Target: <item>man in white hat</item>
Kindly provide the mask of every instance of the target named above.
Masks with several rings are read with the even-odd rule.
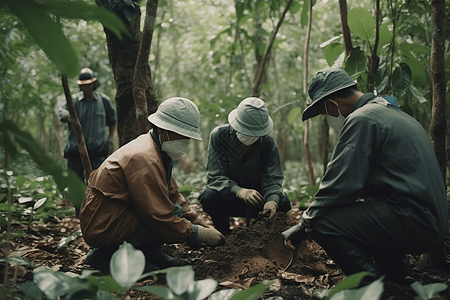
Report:
[[[199,198],[203,208],[211,217],[216,228],[225,235],[230,233],[229,216],[236,216],[254,218],[267,216],[272,218],[277,210],[287,212],[292,208],[287,194],[282,191],[283,175],[279,152],[275,141],[269,134],[273,128],[273,122],[269,114],[266,102],[254,96],[243,100],[238,107],[231,112],[228,117],[229,124],[219,126],[211,131],[207,159],[207,186]]]
[[[314,201],[303,214],[300,223],[283,234],[285,239],[297,245],[305,238],[307,231],[338,265],[347,276],[364,271],[370,272],[377,276],[386,275],[386,279],[401,282],[406,276],[412,274],[407,254],[421,254],[429,251],[441,243],[448,232],[449,218],[446,191],[443,175],[427,133],[419,122],[383,98],[370,93],[363,94],[344,70],[331,68],[317,72],[309,87],[308,92],[312,102],[303,113],[303,121],[321,114],[325,116],[332,127],[340,132],[338,140]]]
[[[80,73],[77,82],[80,88],[80,92],[76,93],[72,97],[79,121],[82,127],[84,138],[92,167],[95,170],[107,157],[115,134],[117,120],[116,113],[110,98],[106,95],[97,91],[97,79],[91,69],[87,68],[83,68]],[[76,137],[70,122],[69,112],[65,100],[63,105],[58,107],[60,121],[67,123],[67,143],[64,152],[64,156],[67,160],[68,168],[73,171],[84,181],[84,169],[81,160]],[[107,136],[106,127],[108,127],[109,131]]]
[[[126,144],[109,156],[99,168],[91,173],[86,192],[86,197],[81,206],[80,220],[81,228],[85,241],[94,248],[88,255],[87,260],[93,267],[105,273],[109,273],[109,262],[112,255],[124,240],[145,253],[146,259],[145,272],[180,265],[179,261],[165,254],[161,248],[161,243],[174,243],[189,242],[217,246],[224,243],[224,236],[214,228],[206,225],[178,191],[178,186],[172,175],[172,160],[177,159],[186,152],[190,139],[201,140],[199,132],[199,112],[197,106],[191,101],[185,98],[175,97],[166,100],[159,106],[157,111],[148,118],[153,128],[147,133]]]

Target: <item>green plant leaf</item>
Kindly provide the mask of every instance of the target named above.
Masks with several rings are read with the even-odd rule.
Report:
[[[352,51],[351,55],[350,56],[347,60],[345,64],[345,70],[352,77],[361,73],[365,72],[366,68],[366,57],[364,53],[359,47],[355,47]]]
[[[427,100],[423,95],[414,85],[410,85],[409,88],[411,92],[414,96],[414,97],[418,99],[420,103],[424,103],[428,102],[428,98]]]
[[[113,255],[110,262],[110,271],[113,278],[124,288],[129,289],[140,277],[144,270],[146,261],[145,256],[142,251],[135,249],[130,243],[124,242],[119,248]]]
[[[30,265],[31,263],[29,259],[24,257],[10,256],[5,259],[0,259],[0,262],[5,262],[5,261],[11,264],[22,265]]]
[[[366,286],[356,289],[341,290],[341,291],[333,295],[330,300],[362,300],[360,299],[367,300],[379,300],[384,290],[384,286],[381,277],[370,284]]]
[[[303,110],[299,107],[294,107],[294,108],[290,110],[288,114],[287,119],[288,124],[293,124],[297,119],[301,119],[302,111]]]
[[[379,53],[383,47],[384,46],[392,42],[392,40],[393,36],[388,27],[388,23],[383,23],[385,24],[380,25],[379,30],[379,40],[377,52]]]
[[[420,299],[425,300],[431,299],[438,293],[447,289],[447,285],[443,283],[434,283],[428,284],[424,286],[424,285],[417,281],[413,283],[412,282],[411,286],[413,290],[417,293],[420,298]]]
[[[359,7],[352,9],[348,12],[348,25],[352,33],[353,33],[368,43],[370,39],[374,34],[375,26],[375,21],[373,17],[368,10]]]
[[[392,88],[394,96],[398,98],[398,99],[405,94],[411,83],[411,70],[409,66],[405,63],[401,63],[394,71],[392,75]]]
[[[26,282],[18,285],[19,290],[21,291],[27,296],[31,299],[36,300],[41,300],[43,295],[40,289],[32,282]]]
[[[368,272],[360,272],[351,275],[345,278],[341,281],[331,290],[326,299],[332,299],[333,295],[343,290],[347,290],[352,289],[358,287],[362,279],[367,276],[375,277],[376,276],[372,273]]]
[[[175,267],[170,269],[166,276],[167,283],[170,289],[177,295],[181,295],[187,291],[189,287],[194,281],[194,271],[192,266],[188,265],[189,266]]]
[[[182,299],[182,298],[174,294],[173,293],[169,288],[161,286],[145,286],[136,288],[138,290],[144,291],[149,293],[154,294],[163,298],[164,299]]]
[[[36,210],[40,207],[46,202],[47,198],[42,198],[37,201],[36,202],[33,206],[33,209]]]
[[[344,49],[343,50],[343,45],[340,43],[332,43],[325,48],[325,57],[329,66],[331,67],[339,56],[340,56]]]
[[[17,1],[13,0],[8,0],[7,4],[12,12],[21,20],[34,40],[42,49],[50,59],[64,75],[71,76],[75,76],[78,72],[78,58],[69,40],[64,34],[60,25],[55,22],[50,16],[37,2],[30,0]]]
[[[264,282],[253,286],[246,290],[240,291],[234,295],[233,296],[230,300],[254,300],[258,299],[271,284],[269,281],[264,281]]]
[[[16,124],[9,120],[0,121],[0,132],[7,132],[14,137],[15,141],[23,148],[26,150],[35,163],[47,173],[47,174],[52,175],[57,185],[60,192],[66,197],[71,200],[75,207],[79,208],[85,196],[85,184],[73,171],[69,170],[49,154],[47,150],[27,131],[20,130]]]
[[[115,291],[113,292],[119,293],[123,292],[125,289],[119,284],[110,276],[96,276],[91,274],[96,273],[99,271],[89,270],[83,270],[83,272],[85,271],[92,271],[88,273],[82,273],[82,274],[79,279],[86,278],[91,285],[98,287],[101,290],[106,291],[109,293]]]
[[[239,290],[235,289],[227,289],[225,290],[221,290],[211,295],[208,299],[209,300],[227,300],[234,296],[235,294],[239,293]]]
[[[63,273],[54,271],[41,271],[34,274],[33,278],[34,282],[39,289],[44,293],[47,298],[52,299],[65,295],[70,289],[71,285],[76,284],[76,278],[69,277]]]
[[[188,298],[194,300],[200,300],[204,299],[210,295],[215,289],[217,286],[217,281],[213,279],[209,278],[207,279],[201,280],[193,282],[191,286],[189,287],[188,294],[189,292]]]

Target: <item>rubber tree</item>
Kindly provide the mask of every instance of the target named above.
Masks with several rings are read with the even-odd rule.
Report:
[[[137,137],[140,133],[144,133],[148,127],[143,122],[147,122],[145,117],[149,114],[155,112],[157,108],[157,101],[154,96],[151,80],[151,73],[148,64],[148,54],[149,54],[158,2],[158,0],[150,0],[146,2],[147,14],[144,27],[144,31],[142,34],[140,29],[141,17],[141,10],[138,0],[123,1],[111,0],[96,0],[97,5],[105,8],[117,14],[124,23],[128,30],[128,34],[121,40],[107,28],[104,29],[106,35],[109,58],[113,70],[116,87],[116,102],[118,122],[117,128],[119,137],[119,145],[122,146]],[[147,111],[144,110],[146,105]]]

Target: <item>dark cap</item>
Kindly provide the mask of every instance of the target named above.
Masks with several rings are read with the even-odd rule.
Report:
[[[351,79],[347,72],[341,69],[333,68],[329,68],[327,69],[319,70],[315,75],[309,86],[308,91],[309,96],[312,101],[310,105],[305,109],[302,115],[302,122],[310,118],[317,116],[319,112],[317,108],[317,104],[323,99],[327,96],[332,94],[340,90],[356,85],[355,81]]]

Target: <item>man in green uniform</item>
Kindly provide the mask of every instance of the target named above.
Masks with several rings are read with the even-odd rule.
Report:
[[[356,84],[345,71],[338,69],[328,69],[317,72],[308,89],[312,103],[303,113],[303,121],[321,114],[326,117],[331,127],[340,132],[338,140],[314,201],[303,214],[300,224],[292,228],[291,233],[283,237],[298,245],[308,232],[340,267],[347,276],[362,271],[368,271],[378,275],[387,275],[387,279],[401,281],[411,270],[406,254],[418,254],[427,252],[441,243],[448,232],[449,218],[445,184],[441,170],[434,153],[428,134],[416,120],[382,98],[370,93],[364,94],[356,88]]]
[[[251,97],[243,100],[236,109],[231,112],[228,117],[229,124],[218,126],[211,132],[207,158],[207,186],[199,198],[203,208],[211,217],[216,228],[225,235],[230,233],[229,216],[236,216],[252,218],[267,216],[271,217],[279,210],[287,213],[291,208],[291,204],[287,195],[282,191],[283,175],[279,152],[275,141],[269,134],[273,127],[273,122],[269,115],[267,106],[262,99]]]

